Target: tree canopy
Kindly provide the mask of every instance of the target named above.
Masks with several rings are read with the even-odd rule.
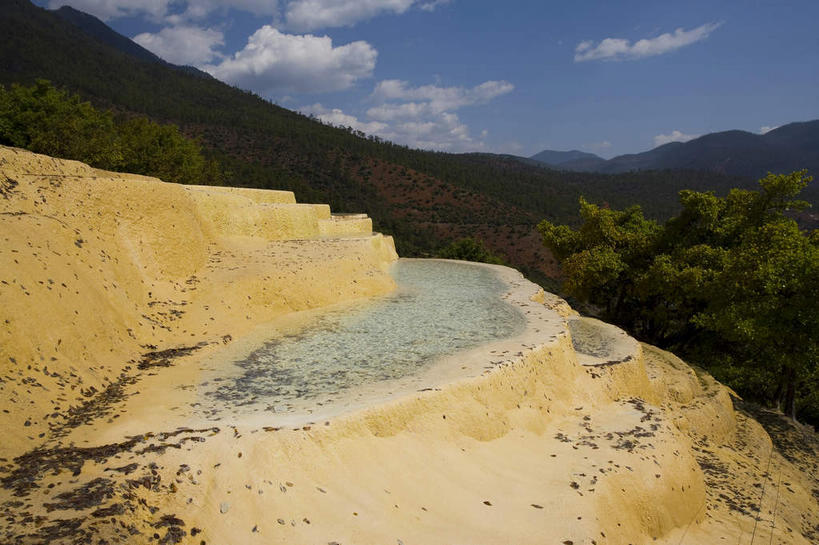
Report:
[[[819,421],[817,358],[819,351],[819,231],[804,232],[785,213],[809,206],[797,197],[811,180],[804,170],[785,175],[770,174],[759,181],[759,190],[732,189],[724,198],[710,192],[680,191],[681,213],[662,224],[644,218],[638,206],[619,211],[580,201],[581,226],[576,229],[544,221],[538,225],[544,242],[562,263],[567,293],[600,309],[605,318],[623,325],[640,338],[677,351],[711,369],[714,374],[740,392],[766,402],[779,404],[790,416],[799,415],[813,422]]]
[[[7,89],[0,85],[0,144],[14,146],[57,157],[82,161],[98,168],[155,176],[170,182],[205,184],[217,182],[220,177],[219,170],[212,161],[207,160],[197,142],[181,134],[175,125],[162,125],[143,117],[116,117],[109,111],[99,110],[78,96],[57,88],[45,80],[39,80],[32,86],[12,85]]]

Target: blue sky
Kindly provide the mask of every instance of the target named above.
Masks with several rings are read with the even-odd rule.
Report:
[[[55,8],[65,4],[98,16],[118,31],[173,63],[197,65],[226,82],[255,92],[286,107],[315,115],[330,123],[348,125],[410,146],[449,151],[487,151],[528,156],[544,149],[580,149],[608,157],[647,150],[659,144],[721,130],[740,129],[757,132],[789,122],[819,119],[819,1],[617,1],[353,0],[39,0],[38,5]]]

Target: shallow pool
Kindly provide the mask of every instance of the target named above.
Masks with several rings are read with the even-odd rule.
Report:
[[[525,328],[525,319],[522,313],[502,298],[509,288],[491,269],[471,264],[431,260],[399,260],[391,271],[399,288],[390,295],[321,314],[311,325],[298,333],[271,339],[236,364],[241,369],[237,375],[210,385],[205,394],[213,400],[231,406],[258,405],[263,411],[288,412],[297,400],[331,398],[363,384],[401,378],[422,371],[440,357],[521,333]]]

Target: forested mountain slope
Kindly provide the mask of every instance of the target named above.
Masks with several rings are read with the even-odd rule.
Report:
[[[619,207],[640,203],[649,217],[667,217],[677,210],[676,192],[683,188],[724,190],[736,186],[753,187],[753,180],[718,174],[658,171],[613,175],[560,172],[525,164],[510,157],[472,154],[459,155],[413,150],[347,129],[330,127],[249,93],[185,69],[139,56],[106,33],[86,33],[90,19],[79,16],[80,26],[24,0],[6,0],[0,15],[0,84],[30,84],[40,77],[81,95],[96,105],[125,115],[142,114],[158,121],[177,124],[185,134],[199,138],[210,156],[220,163],[224,184],[293,190],[301,202],[329,202],[335,210],[367,212],[373,219],[377,230],[394,234],[401,255],[429,255],[450,241],[467,235],[482,239],[512,265],[529,272],[554,273],[534,227],[541,218],[576,223],[578,196]]]

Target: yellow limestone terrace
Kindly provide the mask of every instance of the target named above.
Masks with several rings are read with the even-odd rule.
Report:
[[[260,227],[237,216],[233,207],[274,206],[295,204],[285,195],[174,186],[154,180],[94,171],[85,166],[5,149],[2,156],[2,305],[6,316],[2,340],[5,449],[0,462],[0,543],[381,544],[632,544],[699,545],[715,543],[816,543],[819,532],[815,449],[808,454],[778,451],[757,421],[734,409],[728,389],[667,353],[637,342],[615,327],[579,316],[563,300],[546,293],[511,269],[489,265],[510,288],[504,297],[528,318],[522,334],[444,358],[420,375],[362,388],[363,396],[294,417],[276,414],[229,416],[215,422],[193,410],[200,370],[240,359],[258,342],[250,328],[267,320],[297,320],[289,311],[385,292],[392,285],[383,268],[394,259],[391,241],[372,235],[322,239],[337,227],[368,229],[365,217],[333,217],[315,208],[316,228],[310,240],[276,241],[259,237]],[[311,223],[295,217],[289,227],[272,227],[271,239]],[[83,391],[90,396],[83,407],[72,411]]]
[[[362,221],[332,230],[330,239],[322,222],[334,221],[326,205],[296,204],[292,192],[177,185],[146,177],[101,171],[78,162],[61,160],[0,146],[0,414],[0,429],[4,430],[0,456],[15,455],[79,423],[94,412],[94,399],[119,395],[146,354],[176,348],[205,351],[283,313],[389,292],[395,286],[386,269],[396,258],[392,239],[372,232],[371,223]]]

